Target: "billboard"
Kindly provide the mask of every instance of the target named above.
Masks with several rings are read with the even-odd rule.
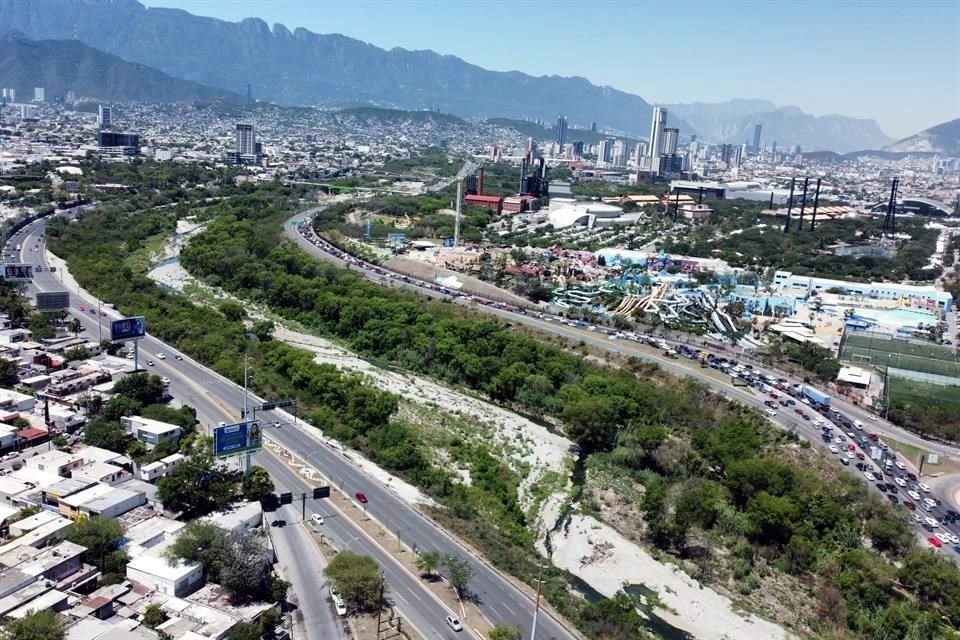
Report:
[[[29,281],[33,279],[33,264],[11,263],[7,263],[3,265],[4,269],[4,279],[12,281]]]
[[[262,433],[260,421],[250,421],[216,427],[214,431],[214,453],[218,458],[256,451],[262,448]]]
[[[144,316],[132,317],[111,321],[111,339],[113,342],[137,338],[144,337],[146,332],[146,324]]]
[[[38,311],[51,313],[70,308],[70,297],[68,292],[64,291],[55,291],[53,292],[38,292],[35,298],[36,306]]]

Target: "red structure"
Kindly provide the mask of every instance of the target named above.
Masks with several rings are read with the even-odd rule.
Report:
[[[463,199],[466,205],[470,206],[487,208],[499,215],[502,211],[503,205],[503,198],[496,196],[477,195],[469,194]]]

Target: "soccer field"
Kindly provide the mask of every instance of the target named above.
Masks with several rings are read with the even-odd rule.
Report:
[[[954,349],[937,345],[848,334],[845,336],[840,359],[851,363],[874,367],[881,370],[891,367],[947,376],[960,376],[960,363]]]

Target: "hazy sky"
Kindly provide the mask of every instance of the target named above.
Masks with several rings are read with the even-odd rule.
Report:
[[[960,0],[855,1],[851,0],[686,0],[680,3],[633,0],[258,0],[142,0],[146,5],[182,8],[192,13],[234,21],[250,16],[322,33],[340,33],[384,48],[431,49],[494,70],[517,70],[536,75],[580,75],[594,82],[638,94],[651,103],[716,102],[734,98],[767,98],[780,105],[793,104],[814,115],[835,113],[876,119],[886,133],[898,138],[960,116]]]

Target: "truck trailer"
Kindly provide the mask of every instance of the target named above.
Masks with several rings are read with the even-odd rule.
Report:
[[[802,386],[802,394],[811,401],[815,402],[824,407],[829,407],[831,400],[830,396],[814,388],[807,385]]]

